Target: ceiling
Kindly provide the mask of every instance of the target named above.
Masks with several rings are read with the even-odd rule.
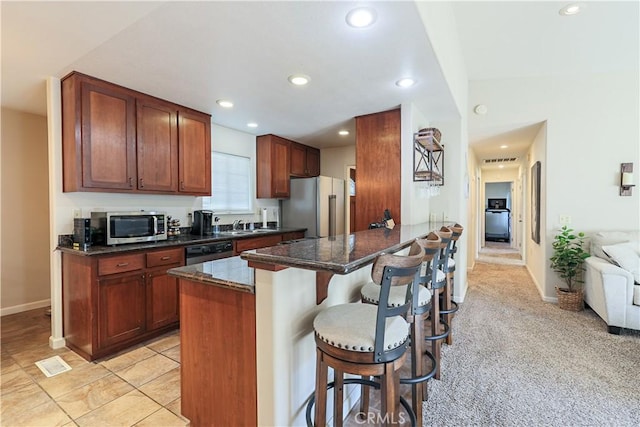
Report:
[[[394,108],[405,102],[413,102],[422,113],[434,121],[459,116],[413,1],[193,2],[2,2],[2,107],[46,115],[45,77],[60,76],[76,70],[212,114],[213,123],[257,135],[273,133],[321,148],[353,144],[354,138],[353,117]],[[470,80],[608,71],[638,67],[638,2],[583,2],[585,12],[573,17],[560,17],[558,11],[566,2],[451,2]],[[541,124],[509,124],[492,130],[470,121],[469,142],[482,156],[517,155],[527,148]],[[354,29],[345,24],[345,15],[356,6],[371,5],[377,10],[377,21],[368,29]],[[311,76],[310,85],[294,88],[286,78],[295,72]],[[398,88],[394,82],[407,75],[418,79],[412,88]],[[235,107],[226,110],[215,103],[219,99],[230,99]],[[497,147],[505,140],[510,141],[509,153]],[[337,136],[339,128],[352,131],[348,137]],[[247,128],[247,122],[259,123],[256,129]],[[636,54],[628,54],[635,46]]]

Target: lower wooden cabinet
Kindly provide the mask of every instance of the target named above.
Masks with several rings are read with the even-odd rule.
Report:
[[[104,348],[132,339],[145,332],[145,279],[141,272],[116,278],[109,278],[98,280],[99,294],[98,328],[99,332],[98,347]]]
[[[163,250],[139,251],[125,254],[96,256],[84,256],[62,252],[63,318],[64,335],[67,346],[88,360],[93,360],[110,355],[122,349],[177,328],[179,324],[178,280],[167,275],[168,269],[185,265],[183,247]]]

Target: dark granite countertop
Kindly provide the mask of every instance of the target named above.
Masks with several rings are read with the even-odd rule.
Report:
[[[328,272],[338,274],[347,274],[373,262],[377,256],[383,253],[393,253],[411,245],[415,238],[423,237],[445,225],[452,225],[456,222],[430,222],[413,225],[397,225],[392,229],[375,229],[362,231],[347,235],[339,235],[334,238],[328,237],[312,240],[303,240],[292,243],[243,252],[240,256],[247,261],[272,265],[279,265]]]
[[[251,293],[255,293],[255,282],[254,269],[248,266],[248,262],[237,256],[228,258],[175,268],[168,270],[169,275],[205,284],[230,288],[239,291]]]
[[[118,253],[139,250],[158,249],[214,242],[219,241],[253,238],[265,235],[287,233],[291,232],[306,231],[306,228],[279,228],[277,229],[261,230],[254,232],[247,231],[236,234],[225,232],[204,237],[194,235],[184,234],[176,237],[172,237],[162,241],[118,245],[114,246],[105,246],[95,245],[85,250],[74,249],[70,246],[58,246],[57,249],[64,252],[82,256],[92,256]]]

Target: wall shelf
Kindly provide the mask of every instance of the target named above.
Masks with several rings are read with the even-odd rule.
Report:
[[[427,128],[415,133],[413,138],[414,144],[414,175],[413,182],[428,182],[432,185],[440,186],[444,185],[444,147],[440,142],[441,134],[439,130],[435,128]]]

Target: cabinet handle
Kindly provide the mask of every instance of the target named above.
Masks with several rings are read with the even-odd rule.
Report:
[[[132,181],[132,177],[129,177],[128,179],[129,183],[129,187],[132,188],[133,186]]]
[[[180,189],[183,190],[185,189],[184,181],[181,181],[180,184]]]
[[[125,263],[121,263],[117,264],[117,267],[124,267],[129,265],[129,262],[123,262]]]
[[[171,259],[171,256],[165,256],[161,257],[161,260],[167,260]]]
[[[144,187],[143,180],[144,179],[140,178],[139,183],[139,187],[142,188]]]

